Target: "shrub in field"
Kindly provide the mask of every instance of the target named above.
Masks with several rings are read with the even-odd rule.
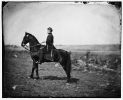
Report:
[[[96,52],[86,50],[88,51],[84,52],[72,52],[71,56],[71,60],[72,64],[74,67],[74,69],[80,69],[87,68],[88,71],[101,71],[101,69],[103,73],[103,71],[107,72],[105,71],[106,69],[108,73],[109,70],[107,69],[119,70],[120,72],[121,60],[120,62],[121,58],[120,55],[115,54],[114,52],[114,54],[110,53],[112,54],[107,54],[107,51],[106,53],[104,52],[100,52],[96,53]]]
[[[74,70],[80,70],[80,71],[85,69],[85,65],[86,65],[85,61],[83,61],[83,60],[79,58],[77,59],[78,58],[73,58],[72,60],[71,58],[72,68]]]
[[[110,61],[109,59],[107,66],[108,64],[108,68],[112,69],[117,70],[120,65],[121,67],[121,59],[119,58],[117,58],[113,57],[115,58],[110,58]]]
[[[77,60],[79,59],[74,58],[72,59],[71,60],[71,64],[76,65],[77,65]]]
[[[5,47],[18,47],[20,46],[14,45],[7,44],[9,45],[5,45]]]

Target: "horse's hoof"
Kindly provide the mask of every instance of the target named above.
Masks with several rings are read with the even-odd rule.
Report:
[[[40,79],[38,78],[34,78],[34,81]]]
[[[41,77],[37,77],[34,79],[39,79]]]
[[[33,78],[33,76],[31,75],[27,78]]]
[[[69,80],[68,78],[67,83],[70,83],[70,79]]]

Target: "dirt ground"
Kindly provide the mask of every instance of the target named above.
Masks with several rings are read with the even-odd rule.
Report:
[[[28,53],[24,51],[18,52],[20,51],[6,51],[5,54],[5,56],[3,68],[3,97],[75,97],[88,98],[92,97],[101,98],[120,98],[121,96],[121,77],[119,73],[118,72],[112,73],[105,73],[93,71],[73,70],[73,68],[71,72],[72,80],[71,78],[71,83],[67,84],[66,83],[66,75],[64,71],[60,65],[59,66],[55,66],[57,65],[53,63],[45,63],[41,65],[39,65],[39,74],[40,78],[37,80],[31,79],[27,77],[31,74],[32,65],[32,61],[29,53]]]

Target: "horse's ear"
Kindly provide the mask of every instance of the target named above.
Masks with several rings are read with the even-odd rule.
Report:
[[[29,33],[27,32],[25,32],[25,36],[27,36],[28,38]]]
[[[25,32],[25,36],[27,33],[28,32]]]

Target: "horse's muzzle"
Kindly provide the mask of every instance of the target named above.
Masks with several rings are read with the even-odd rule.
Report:
[[[23,47],[26,45],[22,42],[21,45]]]

